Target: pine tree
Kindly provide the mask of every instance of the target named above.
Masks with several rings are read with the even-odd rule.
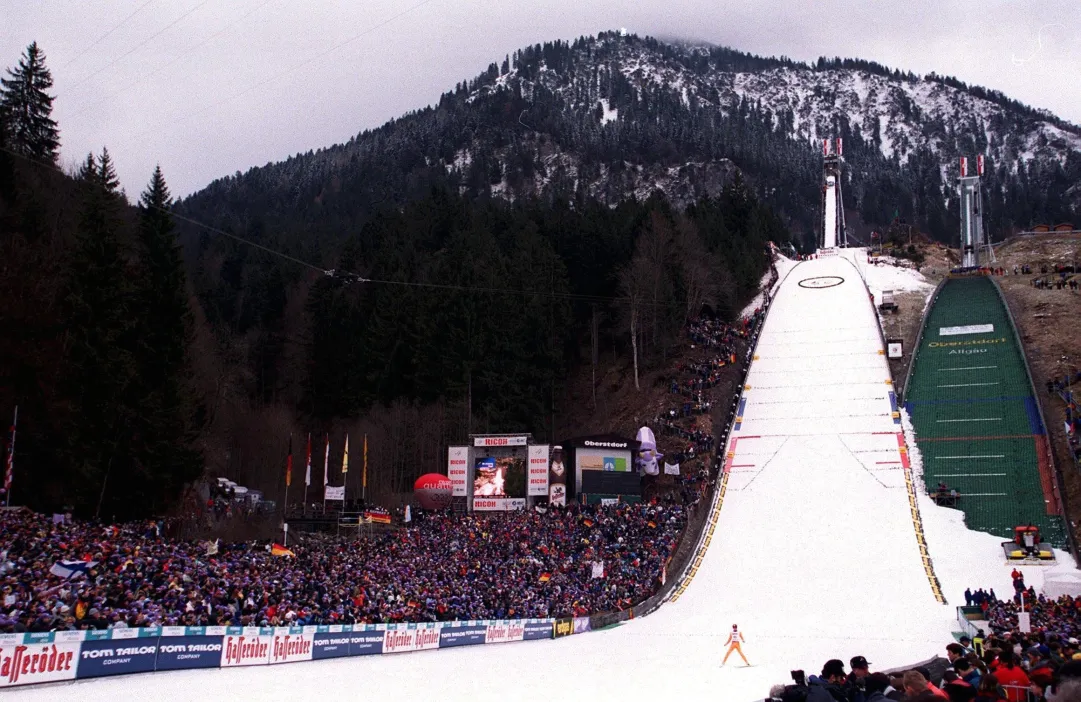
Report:
[[[144,328],[141,343],[153,351],[149,357],[154,368],[145,368],[154,380],[163,381],[176,372],[183,362],[190,331],[190,314],[186,289],[186,280],[180,249],[176,238],[171,210],[173,202],[159,165],[155,170],[146,191],[142,193],[140,201],[139,252],[145,277],[141,302]]]
[[[137,237],[141,276],[137,277],[137,332],[133,337],[133,362],[138,374],[133,395],[138,417],[133,427],[132,452],[142,469],[147,497],[166,503],[176,495],[184,483],[196,477],[201,469],[200,456],[192,447],[195,433],[192,420],[194,403],[187,380],[189,367],[187,351],[191,336],[191,319],[182,258],[174,229],[171,196],[159,165],[155,170],[146,191],[142,193],[139,206],[140,219]]]
[[[74,473],[72,482],[75,502],[84,514],[99,512],[113,472],[121,472],[118,462],[129,459],[125,444],[125,431],[135,417],[127,400],[137,373],[130,352],[133,327],[130,289],[120,236],[124,203],[109,153],[104,149],[99,160],[89,155],[79,173],[84,193],[78,228],[71,256],[65,309],[67,341],[65,393],[69,399],[71,410],[65,431],[67,459]],[[113,488],[125,485],[114,477]]]
[[[0,78],[0,126],[3,130],[3,142],[7,147],[33,159],[55,163],[58,157],[59,135],[57,124],[51,117],[53,97],[46,92],[53,86],[51,74],[45,64],[45,56],[34,41],[28,46],[16,69],[7,69],[8,78]]]

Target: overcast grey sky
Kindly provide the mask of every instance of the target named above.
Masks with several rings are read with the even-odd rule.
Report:
[[[1081,0],[742,0],[595,0],[361,0],[0,0],[0,65],[13,66],[26,45],[35,39],[46,53],[55,83],[55,116],[62,130],[62,161],[67,167],[107,145],[130,198],[141,192],[156,162],[161,164],[175,195],[188,194],[220,176],[339,142],[402,113],[434,102],[442,92],[524,45],[625,27],[636,34],[706,41],[756,53],[812,60],[820,55],[858,57],[923,74],[933,70],[997,90],[1081,124]]]

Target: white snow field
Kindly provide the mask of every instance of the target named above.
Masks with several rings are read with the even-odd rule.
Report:
[[[998,537],[966,530],[960,511],[935,507],[921,491],[918,501],[926,538],[948,605],[938,604],[925,572],[910,511],[898,436],[907,429],[892,414],[888,371],[871,302],[857,267],[866,251],[857,249],[790,266],[781,284],[750,368],[741,419],[730,443],[730,475],[716,530],[699,569],[678,601],[665,604],[656,613],[609,630],[537,642],[462,647],[418,653],[350,658],[275,666],[149,674],[5,691],[11,701],[78,699],[82,702],[276,700],[295,702],[400,699],[474,702],[553,699],[586,701],[664,699],[748,702],[764,698],[772,684],[789,682],[789,671],[798,668],[817,675],[826,659],[865,655],[876,670],[916,663],[945,653],[965,587],[993,587],[1001,594],[1011,591]],[[739,623],[752,666],[744,669],[737,657],[721,668],[725,637],[732,623]],[[1073,571],[1069,555],[1060,552],[1056,568],[1025,567],[1026,581],[1040,587],[1044,571]],[[910,455],[913,471],[920,471],[919,455]]]

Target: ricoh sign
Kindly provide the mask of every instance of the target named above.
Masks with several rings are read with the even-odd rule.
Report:
[[[495,436],[491,437],[474,437],[474,447],[515,447],[526,446],[528,442],[528,436]]]

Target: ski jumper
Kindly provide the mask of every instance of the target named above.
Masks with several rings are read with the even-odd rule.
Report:
[[[726,663],[728,659],[733,652],[738,653],[745,665],[750,665],[741,649],[741,643],[745,641],[741,633],[737,630],[733,629],[730,633],[728,641],[728,647],[725,655],[722,661],[722,666]]]

